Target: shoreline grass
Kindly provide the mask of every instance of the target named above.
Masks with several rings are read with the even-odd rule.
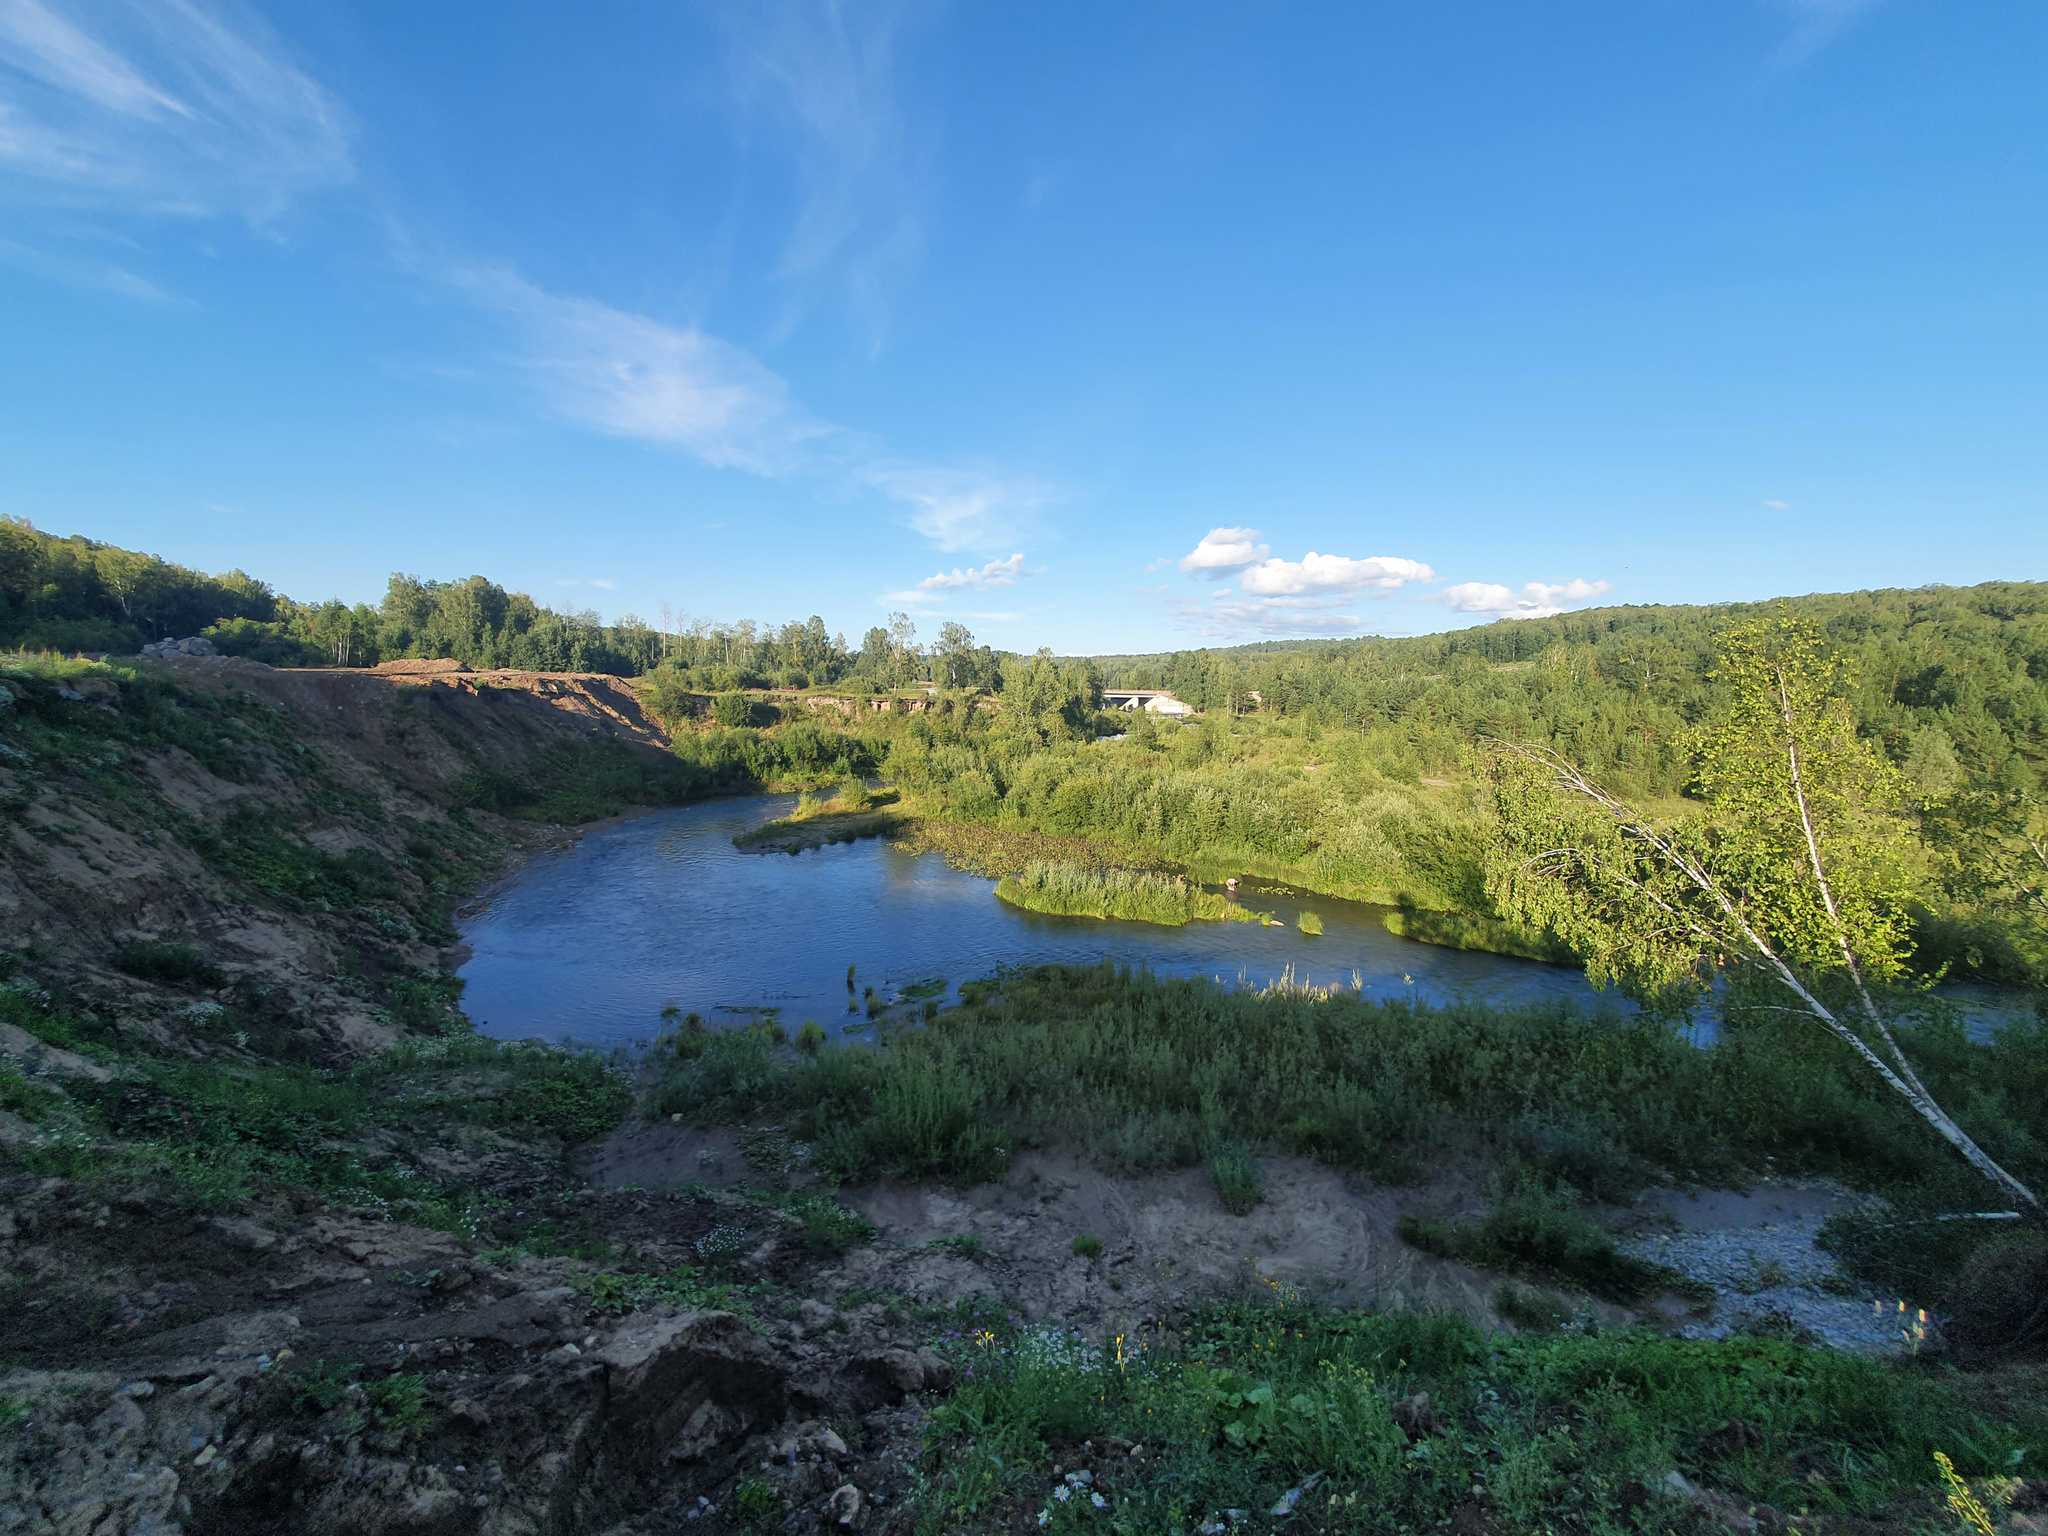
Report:
[[[1006,875],[995,885],[996,898],[1021,909],[1054,915],[1146,922],[1166,926],[1183,926],[1191,921],[1259,921],[1258,915],[1184,880],[1128,869],[1097,870],[1061,861],[1035,860],[1015,875]]]

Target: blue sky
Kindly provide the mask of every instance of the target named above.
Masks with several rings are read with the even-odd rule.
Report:
[[[238,564],[300,598],[377,598],[389,571],[493,577],[555,605],[729,619],[822,616],[851,637],[902,608],[929,634],[953,617],[1000,646],[1139,650],[1300,634],[1417,633],[1588,603],[1706,601],[1872,586],[2048,577],[2048,10],[1999,0],[1636,0],[1574,4],[527,5],[0,0],[0,511],[214,570]]]

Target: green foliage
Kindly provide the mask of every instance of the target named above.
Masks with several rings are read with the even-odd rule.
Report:
[[[1312,911],[1304,909],[1297,914],[1297,926],[1300,932],[1309,936],[1321,936],[1323,932],[1323,922],[1320,915]]]
[[[877,1230],[872,1222],[824,1192],[816,1189],[793,1189],[758,1195],[767,1203],[797,1217],[801,1224],[800,1239],[805,1251],[822,1256],[837,1256],[874,1240]]]
[[[227,615],[265,621],[273,617],[278,603],[267,586],[237,571],[212,577],[141,554],[79,537],[65,539],[38,532],[25,519],[0,517],[0,646],[56,650],[133,652],[146,638],[191,634]]]
[[[1695,737],[1699,780],[1709,796],[1707,810],[1657,826],[1549,749],[1511,745],[1495,763],[1496,834],[1489,855],[1489,891],[1510,918],[1554,933],[1584,958],[1595,986],[1614,980],[1651,1006],[1690,1006],[1732,968],[1779,988],[1778,1005],[1842,1041],[1986,1176],[2038,1214],[2039,1198],[1961,1131],[1919,1080],[1867,986],[1896,979],[1904,967],[1914,886],[1897,771],[1855,731],[1844,697],[1849,679],[1812,624],[1781,616],[1751,621],[1720,636],[1718,673],[1730,691],[1726,707]]]
[[[697,1269],[684,1263],[665,1273],[595,1271],[576,1276],[574,1282],[594,1309],[621,1314],[663,1301],[682,1308],[745,1311],[747,1306],[740,1287],[734,1284],[706,1281]]]
[[[741,1528],[764,1530],[778,1523],[782,1513],[773,1484],[761,1477],[750,1474],[738,1480],[730,1497],[732,1521]]]
[[[119,970],[142,979],[173,985],[186,985],[212,989],[222,985],[223,977],[217,965],[191,946],[180,943],[134,938],[117,944],[110,956],[111,963]]]
[[[1104,1249],[1101,1239],[1095,1235],[1083,1233],[1075,1236],[1072,1241],[1072,1252],[1077,1256],[1090,1259],[1099,1257]]]
[[[1232,1215],[1244,1216],[1266,1199],[1260,1166],[1247,1148],[1225,1144],[1211,1150],[1206,1159],[1208,1170],[1224,1209]]]
[[[55,1090],[29,1080],[10,1064],[0,1064],[0,1112],[12,1114],[31,1123],[37,1123],[51,1118],[57,1114],[65,1103],[64,1096]]]
[[[765,1043],[731,1031],[709,1035],[704,1057],[665,1062],[652,1107],[740,1119],[777,1114],[835,1176],[859,1180],[886,1171],[972,1180],[998,1175],[1008,1164],[998,1149],[1051,1144],[1073,1147],[1116,1169],[1198,1165],[1213,1145],[1269,1143],[1393,1179],[1408,1178],[1419,1160],[1446,1144],[1517,1155],[1574,1186],[1618,1201],[1659,1175],[1688,1182],[1725,1180],[1771,1168],[1833,1174],[1874,1188],[1917,1188],[1948,1176],[1950,1154],[1838,1045],[1734,994],[1721,1043],[1705,1051],[1650,1017],[1590,1014],[1557,1002],[1508,1009],[1220,989],[1205,980],[1156,978],[1107,965],[1016,970],[961,986],[961,1001],[926,1028],[777,1065]],[[2041,1027],[2008,1030],[1991,1042],[1973,1042],[1937,1007],[1899,1032],[1925,1080],[2024,1174],[2048,1173],[2048,1056]]]
[[[826,1043],[827,1037],[825,1030],[817,1021],[807,1019],[799,1026],[795,1039],[798,1050],[808,1056],[816,1056]]]
[[[1457,1318],[1226,1306],[1184,1322],[1178,1347],[1117,1340],[1098,1350],[1062,1334],[1017,1328],[999,1315],[973,1320],[993,1341],[960,1346],[965,1373],[951,1400],[931,1413],[931,1471],[918,1512],[937,1529],[985,1531],[1035,1524],[1043,1507],[1049,1529],[1187,1530],[1236,1509],[1265,1511],[1294,1489],[1296,1522],[1327,1531],[1431,1530],[1474,1519],[1479,1487],[1488,1524],[1505,1531],[1684,1527],[1685,1507],[1658,1503],[1629,1515],[1630,1484],[1656,1491],[1670,1468],[1745,1505],[1769,1504],[1783,1516],[1903,1524],[1920,1518],[1934,1480],[1933,1450],[1956,1454],[1966,1476],[1982,1478],[2031,1466],[2048,1423],[2037,1386],[1994,1397],[1967,1377],[1773,1340],[1689,1341],[1630,1331],[1484,1334]],[[1145,1458],[1095,1457],[1093,1488],[1109,1507],[1047,1498],[1051,1467],[1085,1439],[1100,1447],[1119,1439],[1147,1446]],[[1405,1432],[1395,1406],[1426,1392],[1437,1427]],[[1731,1442],[1731,1420],[1751,1432]]]
[[[1253,914],[1186,881],[1128,869],[1095,869],[1069,862],[1038,860],[996,883],[997,898],[1028,910],[1062,915],[1120,919],[1178,926],[1195,919],[1257,921]]]
[[[1573,1320],[1572,1310],[1562,1299],[1545,1292],[1524,1289],[1504,1281],[1492,1293],[1492,1306],[1498,1315],[1524,1332],[1555,1332]]]
[[[213,830],[192,834],[194,849],[219,872],[277,897],[322,911],[355,912],[369,902],[397,900],[401,893],[388,860],[374,848],[359,845],[337,855],[307,843],[287,832],[281,811],[249,809],[232,812]]]
[[[1406,1215],[1397,1224],[1398,1235],[1411,1246],[1486,1269],[1528,1275],[1570,1285],[1610,1301],[1633,1302],[1664,1288],[1688,1288],[1677,1273],[1619,1252],[1612,1234],[1581,1211],[1577,1197],[1567,1187],[1551,1187],[1525,1169],[1510,1169],[1495,1177],[1488,1213],[1481,1221],[1454,1229]]]
[[[925,1246],[949,1252],[966,1259],[980,1258],[983,1250],[979,1237],[974,1232],[952,1234],[932,1240]]]

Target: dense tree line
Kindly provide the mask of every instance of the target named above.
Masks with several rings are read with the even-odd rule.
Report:
[[[2048,822],[2041,785],[2048,754],[2048,582],[1797,597],[1774,605],[1603,608],[1417,638],[1291,643],[1087,659],[996,653],[951,622],[927,645],[904,613],[866,631],[857,648],[822,624],[620,619],[550,609],[479,576],[445,582],[395,574],[380,605],[298,604],[239,571],[210,577],[137,553],[0,520],[0,646],[122,652],[160,636],[204,633],[225,651],[283,665],[365,665],[393,657],[451,657],[473,666],[652,674],[651,701],[677,722],[716,695],[705,729],[730,735],[678,748],[717,756],[718,775],[776,782],[841,765],[882,767],[943,815],[1091,837],[1194,868],[1262,870],[1341,895],[1483,912],[1477,856],[1485,813],[1468,793],[1491,739],[1553,747],[1618,791],[1656,805],[1689,794],[1695,763],[1688,735],[1718,708],[1714,635],[1766,607],[1814,621],[1848,664],[1855,724],[1902,769],[1921,831],[1930,904],[1921,928],[1925,949],[1987,972],[2040,971],[2048,951]],[[740,698],[742,691],[809,686],[851,690],[934,689],[940,706],[907,722],[861,721],[866,745],[776,743],[783,713]],[[1206,714],[1188,727],[1101,712],[1103,685],[1168,687]],[[1000,691],[1001,709],[972,708],[969,695]]]

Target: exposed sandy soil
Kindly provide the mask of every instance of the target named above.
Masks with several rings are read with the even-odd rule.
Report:
[[[596,674],[461,671],[446,663],[406,663],[364,670],[277,670],[241,659],[176,657],[137,664],[170,673],[191,690],[254,696],[291,715],[292,735],[319,761],[320,781],[311,785],[266,747],[253,749],[243,781],[224,779],[175,746],[140,753],[147,783],[173,813],[206,827],[247,808],[276,812],[305,841],[332,854],[364,845],[396,858],[407,840],[406,822],[444,823],[448,788],[480,764],[517,768],[547,742],[601,736],[659,755],[667,739],[622,679]],[[190,992],[152,988],[108,969],[105,956],[122,939],[149,938],[195,943],[221,966],[229,984],[253,984],[342,1055],[376,1047],[391,1039],[390,1030],[341,970],[341,948],[364,950],[387,969],[431,969],[454,957],[403,932],[354,931],[327,914],[251,897],[151,819],[104,795],[28,772],[14,757],[0,757],[0,799],[23,795],[28,803],[0,834],[0,923],[13,945],[33,941],[94,986],[171,1009],[190,1002]],[[581,833],[478,814],[511,864],[525,851],[560,845]],[[120,707],[110,686],[96,707]]]
[[[1349,1307],[1452,1312],[1497,1327],[1490,1299],[1497,1277],[1411,1249],[1394,1234],[1402,1213],[1477,1214],[1483,1207],[1476,1184],[1457,1170],[1442,1171],[1425,1187],[1388,1188],[1359,1173],[1288,1155],[1261,1159],[1267,1200],[1243,1217],[1225,1212],[1202,1168],[1130,1174],[1107,1173],[1075,1155],[1033,1150],[1018,1153],[1004,1182],[964,1187],[887,1182],[838,1190],[838,1197],[877,1224],[878,1240],[819,1272],[819,1280],[836,1288],[880,1289],[943,1305],[970,1296],[1018,1302],[1031,1319],[1058,1318],[1089,1331],[1136,1325],[1251,1290],[1293,1292]],[[696,1184],[717,1188],[756,1180],[731,1130],[665,1123],[624,1127],[587,1155],[580,1168],[596,1185],[661,1190]],[[1102,1241],[1100,1257],[1076,1256],[1072,1241],[1085,1234]],[[1611,1323],[1624,1317],[1622,1309],[1583,1299],[1584,1308]],[[972,1256],[960,1252],[962,1238],[972,1238]]]

